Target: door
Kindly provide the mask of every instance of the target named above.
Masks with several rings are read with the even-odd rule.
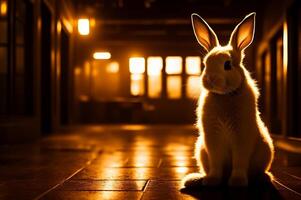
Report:
[[[46,134],[51,132],[52,130],[52,108],[51,101],[52,97],[51,92],[51,13],[49,9],[45,3],[42,3],[41,7],[42,21],[42,33],[41,56],[41,129],[42,133]]]
[[[62,28],[61,35],[61,45],[60,43],[61,49],[60,48],[61,56],[61,60],[60,67],[61,65],[60,82],[60,119],[61,125],[65,125],[68,124],[69,120],[69,95],[70,91],[69,84],[69,36],[67,32],[63,29]]]

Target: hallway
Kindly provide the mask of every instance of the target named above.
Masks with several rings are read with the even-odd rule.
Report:
[[[301,199],[301,0],[103,0],[0,0],[0,200],[57,199],[163,200],[192,199],[208,200],[231,199],[285,199],[290,200]],[[186,174],[199,171],[194,157],[194,145],[198,133],[194,125],[197,121],[197,113],[213,119],[212,122],[236,123],[241,117],[232,112],[232,108],[240,108],[234,103],[234,96],[243,91],[247,76],[240,76],[244,70],[255,80],[260,94],[258,101],[249,105],[257,103],[260,116],[267,127],[276,148],[276,155],[272,169],[275,179],[273,183],[255,183],[244,189],[230,189],[226,187],[210,188],[201,188],[197,191],[181,190],[181,180]],[[230,89],[221,93],[230,96],[231,106],[222,106],[218,102],[215,107],[229,108],[224,117],[210,112],[205,114],[204,109],[196,111],[207,91],[217,93],[204,87],[204,81],[209,78],[205,74],[215,68],[220,70],[215,75],[224,77],[221,82]],[[197,13],[212,27],[202,23],[206,29],[198,28],[214,46],[230,44],[227,48],[227,59],[210,67],[207,61],[210,48],[199,41],[200,36],[195,31],[196,22],[192,18]],[[240,32],[245,16],[253,16],[252,25]],[[248,42],[240,41],[243,47],[232,40],[236,33],[243,36],[248,35]],[[247,129],[237,133],[247,133],[254,115],[245,119]],[[235,45],[244,55],[237,61]],[[247,104],[242,103],[240,111],[249,113]],[[228,120],[234,116],[239,119]],[[211,27],[217,35],[211,33]],[[224,154],[224,149],[218,153]]]
[[[301,189],[300,185],[301,173],[301,156],[299,155],[277,150],[277,155],[273,168],[273,172],[276,178],[272,186],[259,185],[242,190],[229,189],[225,188],[201,190],[197,192],[189,191],[180,191],[181,185],[181,179],[185,174],[196,171],[197,167],[193,155],[193,146],[197,133],[193,126],[165,125],[150,126],[136,125],[121,125],[117,126],[106,125],[102,126],[85,126],[69,128],[30,144],[21,144],[0,146],[0,199],[97,199],[101,200],[112,199],[126,199],[130,200],[141,199],[145,200],[154,199],[212,199],[287,199],[292,200],[301,198]]]

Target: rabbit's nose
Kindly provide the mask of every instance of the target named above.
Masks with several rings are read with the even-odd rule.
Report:
[[[217,75],[209,75],[209,74],[205,76],[206,81],[213,85],[218,84],[222,81],[222,78]]]
[[[206,75],[205,78],[209,83],[214,83],[214,82],[216,78],[216,76],[212,75]]]

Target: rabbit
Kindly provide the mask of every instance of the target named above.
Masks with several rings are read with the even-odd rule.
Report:
[[[269,171],[274,155],[274,149],[271,137],[267,128],[261,119],[257,104],[257,100],[259,96],[259,92],[255,82],[243,65],[244,51],[251,43],[254,37],[255,25],[255,17],[256,13],[250,13],[236,26],[231,35],[229,42],[226,46],[221,46],[215,33],[202,17],[194,13],[191,17],[194,33],[198,42],[207,52],[203,60],[204,65],[204,69],[201,75],[201,93],[199,97],[197,111],[197,127],[199,131],[199,135],[195,147],[195,157],[201,172],[189,174],[183,179],[183,185],[187,188],[195,186],[216,186],[224,183],[231,187],[239,187],[248,186],[250,179],[258,177],[268,177],[269,181],[273,178]]]

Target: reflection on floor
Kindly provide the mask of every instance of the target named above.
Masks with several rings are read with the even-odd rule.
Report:
[[[180,180],[186,174],[197,170],[196,164],[193,158],[193,146],[196,136],[196,130],[189,126],[161,126],[155,127],[133,126],[108,126],[104,127],[83,127],[70,129],[63,134],[57,134],[29,145],[0,146],[0,199],[115,199],[121,200],[150,199],[234,199],[301,199],[301,172],[299,156],[278,151],[273,169],[276,179],[273,185],[257,186],[246,189],[237,189],[219,188],[215,189],[205,188],[198,191],[180,191]]]

